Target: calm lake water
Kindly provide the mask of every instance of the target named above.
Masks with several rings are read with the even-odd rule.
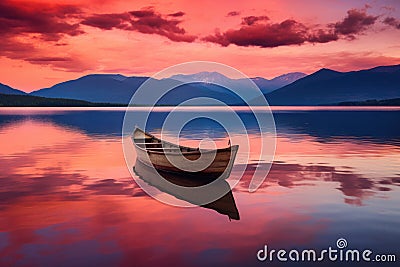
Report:
[[[255,161],[256,155],[250,155],[249,162],[242,162],[245,155],[239,154],[236,164],[247,164],[245,176],[232,191],[231,204],[237,207],[241,220],[229,220],[218,207],[184,208],[169,206],[151,198],[134,182],[126,166],[122,150],[121,131],[124,109],[70,109],[42,108],[36,109],[0,108],[0,266],[266,266],[283,265],[276,262],[258,262],[256,252],[266,245],[271,249],[326,249],[330,246],[336,248],[336,239],[345,238],[352,249],[370,249],[375,254],[397,254],[397,263],[400,259],[400,109],[290,108],[279,107],[274,110],[277,135],[275,158],[268,177],[256,192],[248,193],[249,178],[256,167],[265,163]],[[188,143],[197,141],[207,135],[224,144],[227,136],[210,122],[200,121],[184,129],[181,137]],[[246,110],[236,109],[250,130],[253,126]],[[169,109],[161,109],[153,115],[161,121]],[[385,263],[378,266],[399,266],[394,263]],[[360,263],[360,266],[374,266],[374,263]],[[157,133],[157,119],[152,132]]]

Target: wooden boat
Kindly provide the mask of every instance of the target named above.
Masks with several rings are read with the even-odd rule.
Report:
[[[188,188],[201,186],[207,184],[209,179],[201,180],[203,179],[193,179],[184,175],[168,172],[162,172],[161,176],[166,180],[160,179],[160,174],[153,168],[148,166],[137,160],[133,170],[141,180],[163,192],[190,203],[205,208],[214,210],[223,215],[227,215],[230,220],[240,220],[240,216],[229,184],[224,180],[218,180],[206,191],[222,192],[226,192],[223,196],[216,200],[206,204],[202,204],[204,199],[201,196],[190,191],[178,190],[167,182]]]
[[[148,166],[153,167],[159,171],[178,173],[190,176],[213,178],[223,177],[223,179],[229,178],[239,146],[235,145],[219,149],[202,149],[183,146],[164,141],[138,128],[136,128],[133,134],[132,138],[136,151],[138,160]],[[180,163],[180,166],[185,165],[185,169],[183,170],[172,163]]]

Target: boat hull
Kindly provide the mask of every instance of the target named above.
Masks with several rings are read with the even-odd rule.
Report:
[[[237,147],[233,147],[233,149],[218,151],[215,153],[208,153],[202,154],[202,158],[199,160],[199,154],[185,155],[177,155],[169,154],[167,158],[166,154],[154,153],[138,148],[136,149],[137,155],[137,160],[150,167],[152,167],[160,171],[168,172],[190,176],[194,176],[212,178],[217,178],[223,176],[225,180],[230,175],[237,152]],[[170,162],[174,162],[177,166],[184,164],[184,160],[190,160],[192,165],[193,169],[197,169],[206,164],[206,162],[211,162],[209,166],[200,171],[185,171],[175,166]]]
[[[224,179],[228,178],[231,172],[233,165],[239,146],[236,145],[221,149],[203,151],[198,149],[180,146],[164,141],[137,129],[134,133],[133,140],[137,155],[137,160],[148,166],[156,169],[156,170],[184,175],[192,177],[198,177],[217,178],[221,177]],[[184,170],[176,166],[185,166]],[[152,140],[151,142],[137,140]],[[158,145],[160,147],[155,149]]]

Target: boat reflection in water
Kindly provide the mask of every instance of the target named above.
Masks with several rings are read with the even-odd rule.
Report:
[[[218,180],[203,178],[205,179],[191,179],[191,177],[174,173],[158,171],[151,167],[144,164],[140,161],[136,159],[134,170],[140,179],[161,191],[180,199],[195,205],[214,210],[223,215],[227,215],[230,220],[240,220],[239,213],[229,184],[223,179],[218,179]],[[212,202],[203,205],[199,205],[201,202],[201,196],[200,198],[189,191],[176,190],[174,186],[169,183],[176,185],[186,187],[198,187],[210,183],[211,181],[215,181],[212,185],[211,190],[228,192],[224,196]],[[160,176],[165,179],[164,181]]]

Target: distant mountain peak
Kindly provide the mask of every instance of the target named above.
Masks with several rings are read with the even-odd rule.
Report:
[[[306,76],[307,76],[307,74],[300,72],[292,72],[290,73],[284,74],[276,77],[273,79],[271,80],[275,80],[286,81],[290,83],[302,78]]]
[[[319,73],[342,73],[338,71],[337,71],[327,68],[321,68],[321,69],[315,72],[314,74]]]
[[[178,74],[170,76],[169,78],[183,82],[189,82],[198,81],[208,83],[219,83],[224,82],[229,80],[231,79],[222,74],[218,72],[213,71],[215,72],[202,71],[204,72],[200,72],[192,74]]]

